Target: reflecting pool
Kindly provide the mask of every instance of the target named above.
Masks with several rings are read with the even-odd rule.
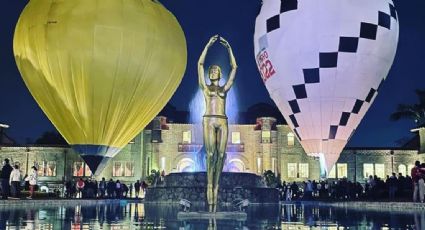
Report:
[[[257,205],[251,206],[247,211],[248,216],[246,221],[228,220],[182,220],[177,218],[178,206],[120,202],[94,206],[50,207],[12,208],[0,207],[0,229],[41,229],[45,230],[56,229],[148,229],[165,229],[192,230],[215,229],[222,230],[272,229],[328,229],[332,230],[347,229],[425,229],[425,212],[376,212],[356,211],[334,208],[303,205]]]

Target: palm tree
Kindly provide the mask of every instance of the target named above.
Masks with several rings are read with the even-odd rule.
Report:
[[[410,105],[404,104],[399,104],[396,111],[395,112],[391,114],[390,119],[394,121],[396,121],[402,119],[408,119],[412,120],[416,123],[417,127],[425,124],[425,90],[416,89],[415,92],[418,98],[419,102],[420,103]]]

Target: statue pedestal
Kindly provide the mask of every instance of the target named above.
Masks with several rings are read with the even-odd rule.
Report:
[[[179,203],[181,199],[185,199],[189,201],[194,205],[204,205],[207,198],[206,194],[207,180],[206,172],[186,172],[182,173],[172,173],[166,176],[163,183],[153,187],[148,187],[144,203]],[[220,207],[224,205],[231,205],[235,200],[242,199],[247,199],[251,203],[265,204],[266,203],[279,203],[279,191],[274,188],[267,188],[264,180],[259,175],[248,173],[236,173],[222,172],[220,179],[220,184],[218,198],[218,203]]]
[[[208,212],[178,212],[177,217],[178,220],[188,220],[199,219],[197,220],[204,219],[227,220],[246,221],[247,217],[247,213],[243,212],[214,212],[216,213]]]

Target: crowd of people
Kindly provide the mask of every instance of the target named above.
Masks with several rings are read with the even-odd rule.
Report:
[[[124,183],[119,180],[113,181],[113,179],[106,181],[104,177],[99,182],[90,178],[85,179],[81,178],[76,179],[78,180],[69,180],[64,184],[65,190],[65,198],[108,198],[112,199],[129,198],[133,198],[133,191],[136,199],[143,197],[146,191],[148,184],[144,181],[137,180],[134,184],[131,183],[128,185]]]
[[[34,192],[36,188],[37,184],[38,176],[37,169],[35,166],[31,167],[30,174],[22,177],[22,175],[18,165],[11,166],[9,159],[5,159],[3,163],[2,169],[0,173],[0,188],[2,199],[9,199],[7,198],[16,199],[21,199],[21,190],[23,189],[29,192],[28,200],[34,198]]]
[[[318,181],[312,180],[308,180],[298,184],[295,182],[290,183],[284,182],[278,185],[277,187],[279,191],[281,200],[290,201],[295,199],[310,200],[376,200],[407,201],[411,199],[414,188],[418,188],[418,194],[421,193],[423,198],[424,190],[420,190],[412,178],[411,176],[405,176],[400,173],[397,175],[393,172],[392,175],[382,179],[376,176],[370,176],[363,185],[359,182],[353,182],[345,178],[333,181],[325,180]]]
[[[411,170],[411,176],[393,173],[384,179],[375,176],[371,176],[362,184],[359,182],[353,182],[345,178],[333,181],[327,180],[315,181],[317,180],[308,180],[301,183],[291,182],[293,183],[286,182],[278,183],[276,187],[279,191],[281,201],[290,201],[295,199],[310,200],[374,200],[407,201],[412,199],[413,194],[413,202],[424,202],[425,194],[425,163],[421,163],[417,160],[414,167]],[[64,198],[83,198],[87,199],[100,198],[118,199],[125,198],[139,198],[144,197],[148,184],[144,181],[137,180],[134,184],[132,183],[127,184],[117,180],[109,179],[108,181],[103,178],[99,182],[91,178],[76,178],[73,180],[69,180],[64,183]],[[3,199],[20,199],[22,190],[28,191],[28,198],[32,199],[37,188],[38,180],[37,168],[33,166],[30,171],[29,175],[22,176],[19,165],[11,165],[9,159],[5,159],[0,174],[0,190]],[[162,173],[153,178],[156,185],[163,177]]]

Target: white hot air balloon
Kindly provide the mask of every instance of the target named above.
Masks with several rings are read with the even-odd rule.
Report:
[[[256,59],[259,70],[269,93],[302,145],[307,154],[322,157],[322,172],[329,171],[338,159],[341,152],[375,98],[383,81],[387,75],[395,57],[399,31],[397,14],[392,0],[263,0],[263,4],[256,21],[254,41]]]

